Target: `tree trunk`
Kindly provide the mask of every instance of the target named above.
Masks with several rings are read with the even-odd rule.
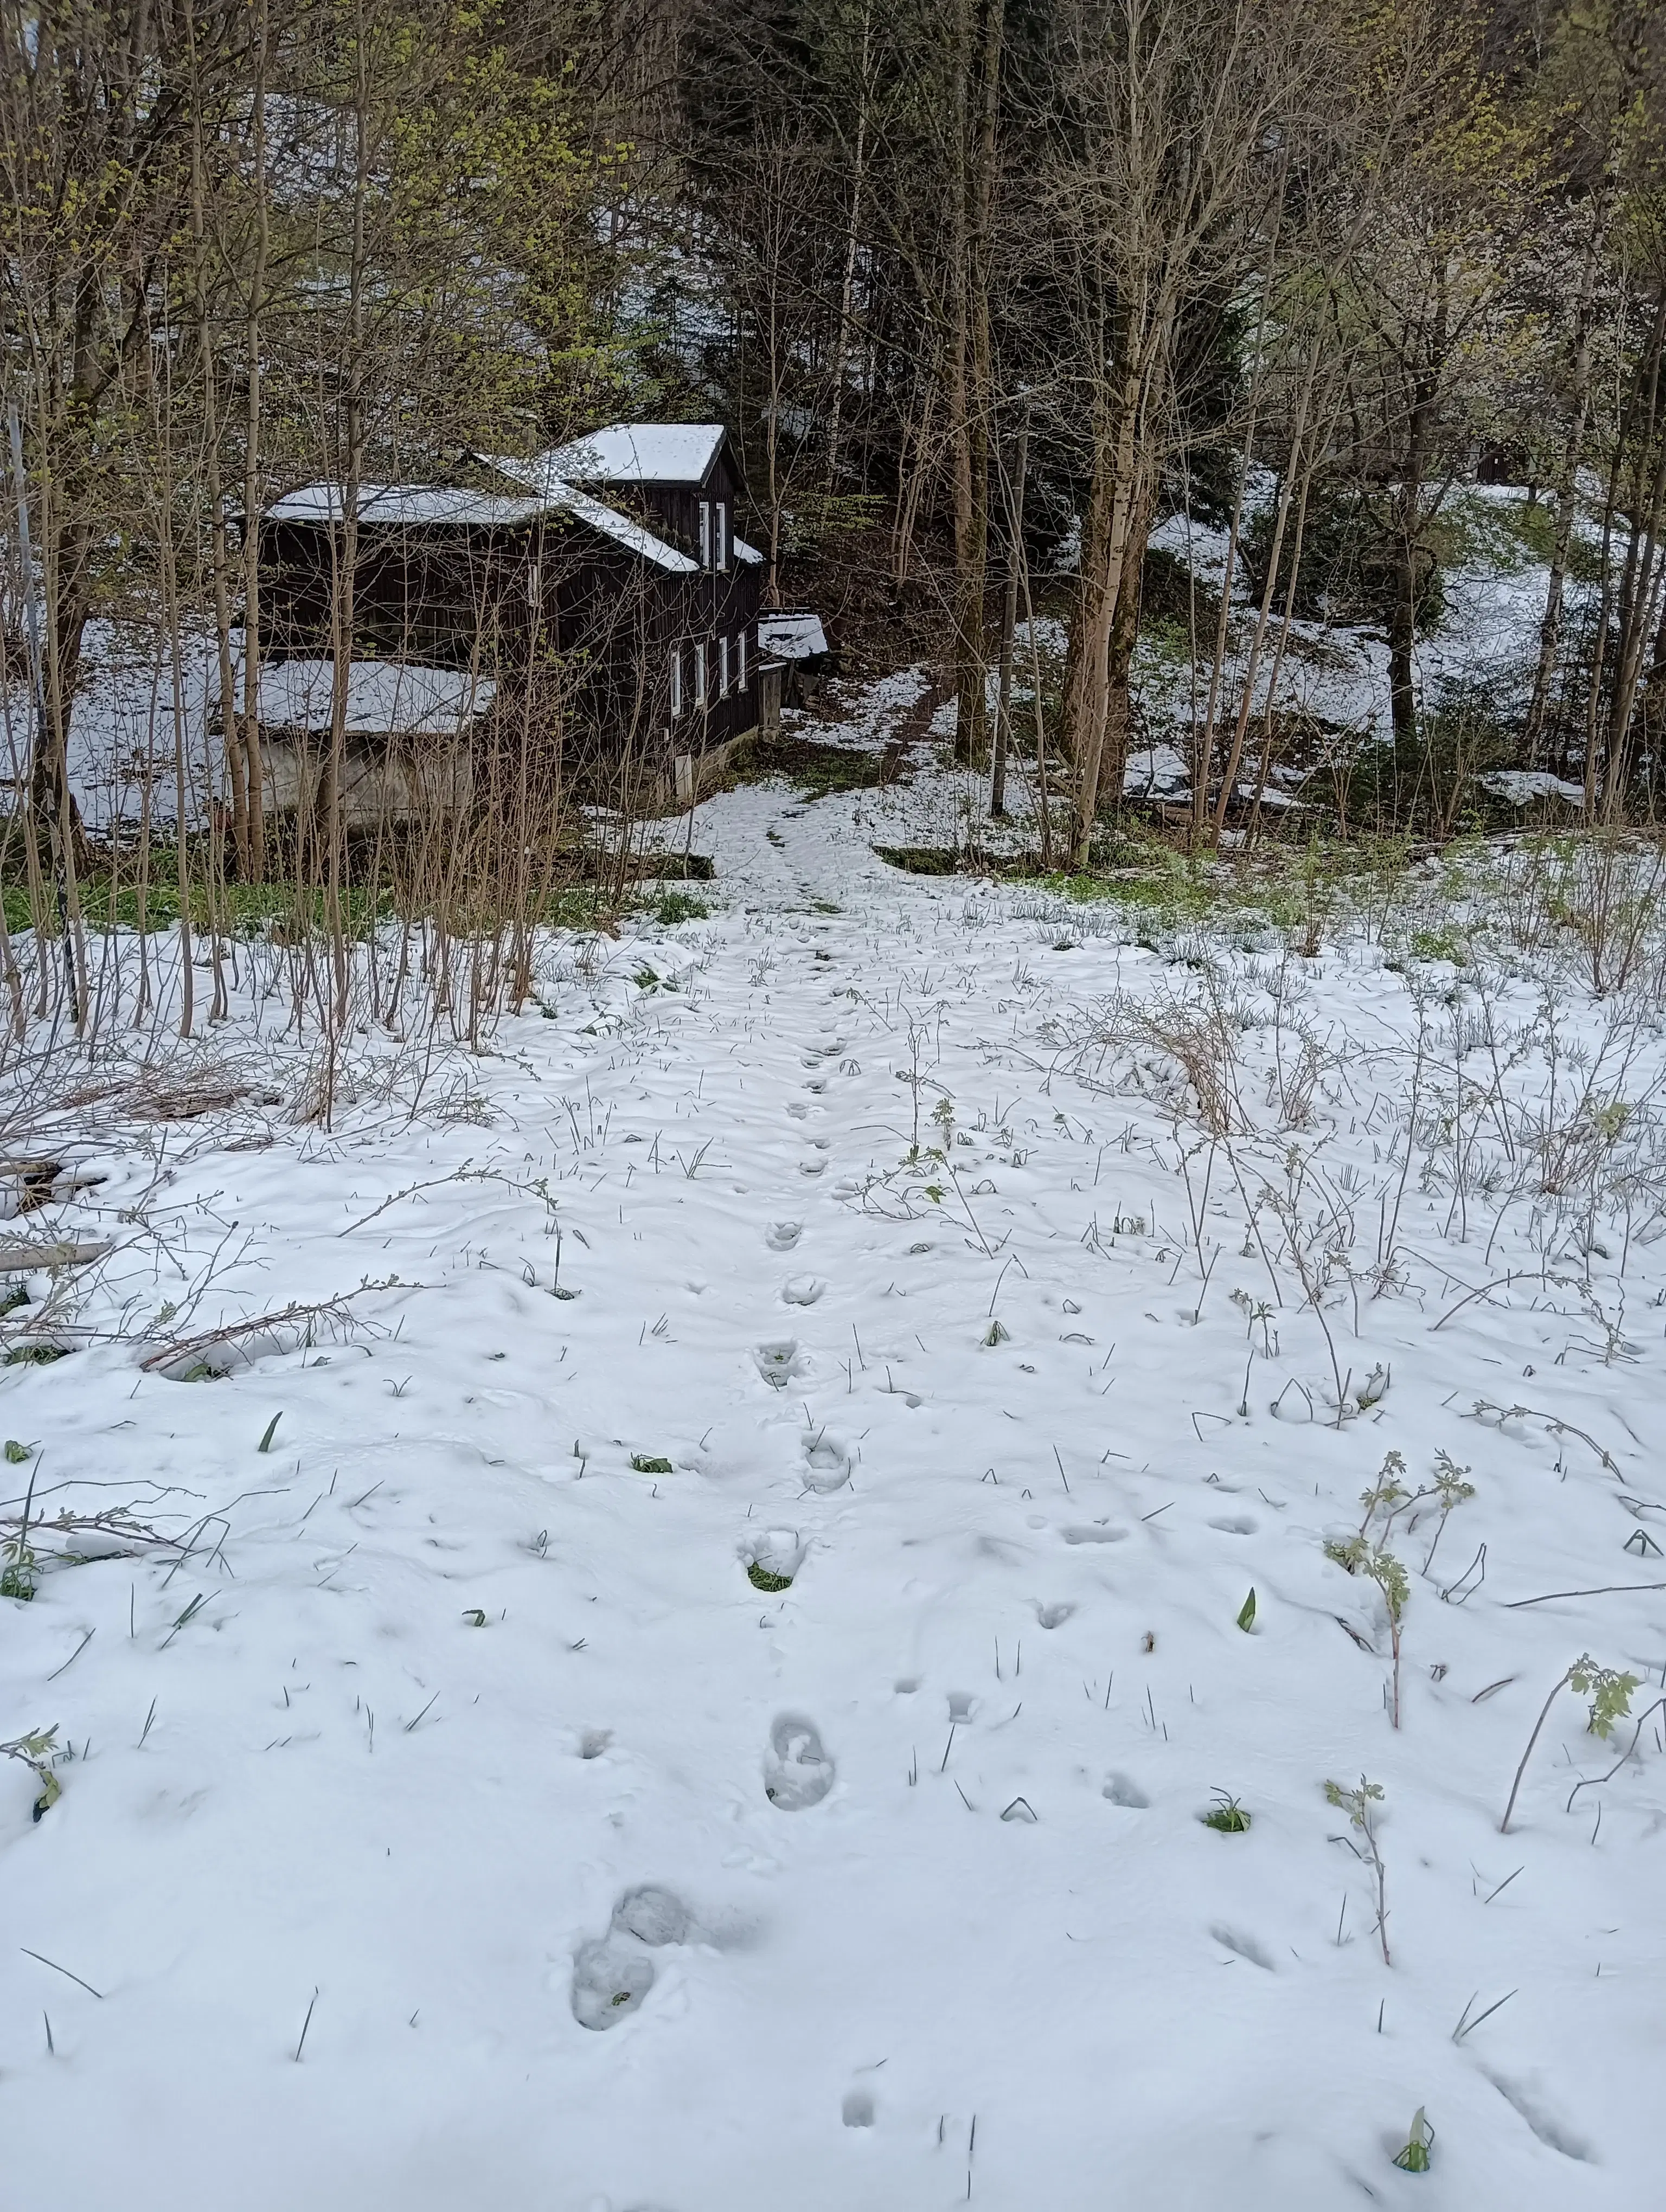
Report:
[[[982,765],[988,752],[984,611],[988,536],[988,427],[993,385],[989,306],[991,228],[1000,76],[1004,34],[1004,0],[985,0],[981,50],[974,52],[975,0],[957,0],[952,88],[953,191],[952,224],[950,393],[956,572],[954,623],[957,758],[970,765]]]
[[[1140,462],[1138,435],[1141,380],[1136,366],[1127,356],[1126,323],[1118,316],[1110,400],[1102,407],[1096,431],[1094,465],[1082,540],[1080,589],[1072,625],[1067,659],[1062,741],[1075,771],[1070,856],[1076,868],[1086,868],[1097,806],[1110,698],[1112,640],[1134,518]]]
[[[1577,311],[1570,381],[1570,416],[1554,491],[1556,515],[1545,607],[1541,626],[1538,660],[1523,738],[1523,755],[1530,769],[1541,766],[1544,726],[1555,676],[1563,623],[1566,576],[1577,509],[1577,481],[1589,412],[1592,370],[1591,324],[1596,273],[1606,237],[1609,204],[1606,190],[1588,236]]]
[[[1010,741],[1012,675],[1022,551],[1031,409],[1027,398],[1020,422],[1014,473],[1008,484],[1007,509],[1008,546],[1000,648],[998,708],[994,730],[989,813],[994,819],[1005,817],[1006,757]]]

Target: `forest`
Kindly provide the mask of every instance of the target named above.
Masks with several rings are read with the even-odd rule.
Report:
[[[441,0],[186,0],[46,8],[7,2],[0,99],[1,362],[11,435],[5,629],[10,919],[50,932],[155,896],[225,927],[231,883],[322,897],[336,937],[366,872],[420,905],[539,911],[563,872],[510,864],[510,848],[563,850],[573,793],[604,796],[581,712],[547,685],[524,706],[514,751],[444,868],[356,854],[338,803],[287,828],[263,804],[256,516],[295,484],[436,481],[465,453],[532,454],[611,419],[721,422],[740,457],[766,606],[817,606],[848,671],[926,665],[962,763],[989,771],[997,820],[1012,766],[1038,866],[1083,870],[1122,811],[1128,757],[1162,743],[1179,759],[1164,830],[1193,853],[1260,834],[1299,782],[1305,832],[1446,836],[1489,818],[1481,778],[1514,771],[1588,824],[1653,817],[1665,692],[1666,27],[1643,0],[1404,0],[1317,9],[1291,0],[934,0],[451,6]],[[1534,618],[1501,663],[1418,678],[1419,643],[1450,623],[1449,576],[1487,558],[1533,572]],[[1286,680],[1339,634],[1381,641],[1387,678],[1368,713],[1304,704]],[[149,696],[143,743],[82,778],[125,787],[90,811],[74,765],[100,679]],[[331,556],[346,660],[353,646],[354,524]],[[1164,701],[1140,681],[1142,637],[1170,665]]]
[[[1493,2212],[1633,2212],[1659,2197],[1660,1847],[1666,1824],[1666,1506],[1655,1449],[1666,1354],[1666,10],[1620,0],[0,0],[0,2199],[73,2212],[1330,2212],[1365,2203]]]

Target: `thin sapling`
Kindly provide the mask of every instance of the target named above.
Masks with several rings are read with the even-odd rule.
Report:
[[[1359,1534],[1345,1541],[1333,1540],[1324,1544],[1325,1555],[1353,1574],[1374,1583],[1383,1598],[1389,1622],[1392,1668],[1391,1720],[1396,1731],[1401,1726],[1401,1677],[1402,1624],[1409,1594],[1408,1581],[1402,1564],[1383,1545]]]
[[[1571,1687],[1578,1695],[1590,1698],[1589,1732],[1601,1739],[1608,1739],[1618,1721],[1629,1717],[1631,1695],[1641,1686],[1639,1677],[1599,1665],[1586,1653],[1572,1665],[1553,1687],[1541,1709],[1517,1770],[1500,1826],[1500,1833],[1507,1833],[1518,1793],[1533,1749],[1555,1700],[1564,1687]]]
[[[1392,1964],[1386,1933],[1386,1875],[1376,1832],[1374,1807],[1384,1798],[1383,1788],[1362,1776],[1357,1787],[1347,1788],[1331,1779],[1325,1784],[1327,1802],[1347,1814],[1351,1826],[1363,1837],[1363,1847],[1349,1837],[1340,1838],[1371,1869],[1374,1883],[1377,1911],[1376,1927],[1385,1966]]]

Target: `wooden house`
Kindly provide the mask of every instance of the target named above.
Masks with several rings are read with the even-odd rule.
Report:
[[[467,774],[435,756],[478,742],[486,726],[523,744],[553,743],[556,718],[567,762],[587,763],[598,788],[648,806],[690,803],[737,743],[778,717],[781,664],[759,654],[757,617],[762,557],[734,529],[741,485],[728,435],[720,425],[618,424],[527,460],[469,453],[447,484],[366,483],[359,489],[350,534],[340,487],[310,484],[275,502],[258,522],[262,666],[273,678],[287,662],[328,668],[350,639],[351,670],[344,685],[276,683],[276,695],[305,696],[305,710],[267,724],[268,675],[263,675],[259,702],[275,805],[308,805],[318,778],[302,757],[341,738],[348,765],[341,784],[350,823],[373,827],[430,804],[437,789],[465,804]],[[395,667],[450,672],[466,686],[398,685],[379,672]],[[381,757],[392,750],[405,763],[397,775]]]

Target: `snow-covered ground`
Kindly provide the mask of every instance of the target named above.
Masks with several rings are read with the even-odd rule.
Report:
[[[1560,952],[1455,971],[1340,921],[1310,960],[1253,925],[1140,947],[1097,910],[892,872],[869,849],[957,801],[933,783],[800,804],[783,786],[743,788],[702,807],[693,840],[720,862],[712,920],[550,947],[536,1009],[411,1097],[391,1043],[325,1133],[294,1118],[313,1050],[247,998],[208,1049],[258,1094],[184,1121],[94,1085],[58,1122],[57,1152],[97,1182],[10,1228],[115,1245],[34,1328],[74,1356],[0,1370],[12,1513],[123,1507],[190,1547],[82,1540],[90,1564],[40,1564],[33,1601],[0,1601],[0,1738],[57,1725],[61,1796],[34,1821],[39,1776],[0,1761],[0,2084],[8,2204],[423,2212],[924,2212],[932,2206],[1318,2212],[1364,2202],[1489,2212],[1651,2204],[1660,2186],[1652,2096],[1666,2015],[1659,1898],[1666,1785],[1658,1711],[1600,1743],[1571,1688],[1554,1699],[1503,1834],[1511,1780],[1552,1685],[1583,1654],[1639,1677],[1632,1715],[1647,1714],[1664,1673],[1660,1042],[1647,1009],[1590,998]],[[1397,1730],[1388,1618],[1375,1586],[1326,1558],[1393,1453],[1411,1492],[1433,1484],[1444,1451],[1474,1495],[1395,1512],[1386,1544],[1407,1571]],[[1325,1792],[1363,1778],[1386,1881],[1386,1964],[1365,1834]],[[1395,2170],[1418,2106],[1435,2130],[1431,2172]],[[227,1347],[211,1328],[326,1301]],[[1219,1792],[1241,1802],[1247,1830],[1204,1826]]]

